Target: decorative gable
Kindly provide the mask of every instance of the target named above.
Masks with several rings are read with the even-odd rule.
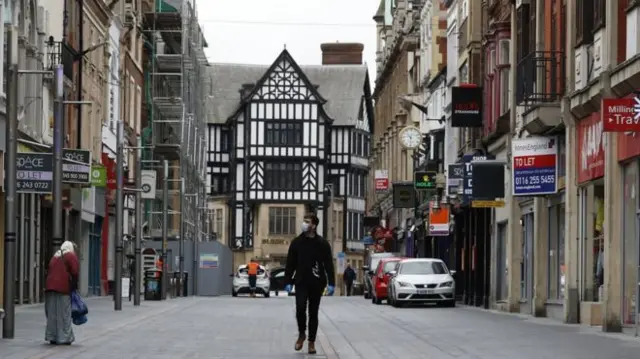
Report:
[[[325,102],[325,101],[310,82],[293,59],[287,50],[284,50],[258,83],[251,97],[253,101],[270,100],[293,101]]]

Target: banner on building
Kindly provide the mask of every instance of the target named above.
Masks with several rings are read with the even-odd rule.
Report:
[[[473,197],[473,162],[485,161],[490,160],[494,160],[495,156],[488,154],[470,154],[462,157],[462,161],[464,166],[464,170],[463,191],[462,202],[466,204],[470,203]]]
[[[199,267],[202,269],[210,269],[217,268],[218,266],[219,259],[218,254],[212,253],[202,253],[204,254],[200,254],[199,263]]]
[[[514,139],[512,143],[512,187],[514,196],[528,196],[554,194],[557,192],[557,174],[558,154],[557,139],[554,137],[540,137],[542,136],[519,139]]]
[[[480,128],[483,127],[482,115],[483,103],[483,91],[482,87],[471,85],[465,85],[461,86],[456,86],[452,87],[452,92],[451,97],[452,104],[451,127],[463,127],[467,128],[472,127]]]
[[[385,170],[375,170],[374,174],[375,184],[375,190],[378,191],[387,191],[389,188],[389,179],[388,170],[384,169]]]
[[[154,170],[141,170],[141,197],[144,199],[155,199],[156,195],[156,186],[157,180],[156,182],[157,172]]]
[[[441,204],[438,208],[434,208],[434,203],[432,200],[429,205],[429,226],[428,228],[429,236],[448,236],[449,234],[450,227],[449,223],[450,219],[450,212],[449,207]]]

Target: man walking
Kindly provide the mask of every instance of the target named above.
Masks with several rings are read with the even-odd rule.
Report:
[[[297,351],[301,350],[305,341],[307,304],[308,303],[309,316],[308,327],[308,354],[316,354],[315,343],[318,326],[318,315],[320,302],[323,291],[327,285],[327,295],[333,295],[335,288],[335,275],[331,248],[329,242],[315,232],[319,222],[317,215],[309,214],[304,217],[302,228],[302,233],[291,242],[289,247],[285,271],[286,291],[290,292],[295,283],[296,309],[296,315],[298,330],[298,338],[293,349]]]
[[[259,264],[255,259],[251,259],[247,266],[248,281],[250,289],[250,294],[251,298],[256,296],[256,292],[257,278],[259,268]]]
[[[346,294],[347,296],[351,296],[352,288],[354,282],[356,278],[356,273],[350,265],[351,264],[347,264],[345,270],[343,274],[343,278],[346,288]]]

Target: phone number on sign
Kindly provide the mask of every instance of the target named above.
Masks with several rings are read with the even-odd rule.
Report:
[[[525,177],[515,177],[515,186],[524,186],[537,185],[550,184],[554,184],[556,179],[554,175],[550,175],[532,176],[530,175]]]
[[[37,181],[18,181],[16,184],[16,189],[19,190],[47,190],[51,187],[51,182]]]

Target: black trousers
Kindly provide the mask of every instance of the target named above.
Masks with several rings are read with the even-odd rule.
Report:
[[[346,296],[351,296],[353,283],[351,282],[347,282],[346,284],[345,282],[346,290]]]
[[[308,340],[312,342],[316,341],[316,337],[318,326],[318,313],[323,290],[323,288],[319,286],[306,286],[296,285],[295,289],[296,305],[296,317],[299,334],[301,335],[305,333],[307,325],[307,304],[309,317],[308,320]]]
[[[257,276],[255,275],[249,275],[248,277],[248,281],[250,289],[250,291],[252,294],[256,292]]]

